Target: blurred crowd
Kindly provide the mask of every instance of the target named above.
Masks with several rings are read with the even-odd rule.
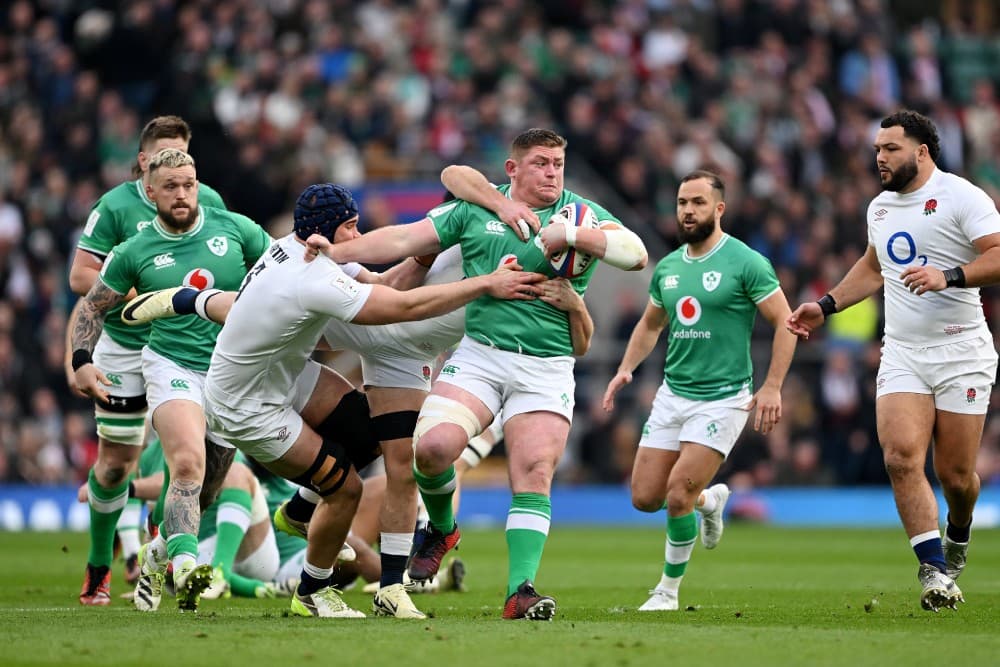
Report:
[[[792,304],[819,297],[846,272],[866,248],[865,207],[879,189],[870,142],[879,118],[904,105],[929,114],[937,124],[944,149],[940,167],[968,176],[1000,202],[1000,11],[993,0],[417,0],[405,3],[388,0],[11,0],[0,7],[0,481],[40,483],[81,481],[97,453],[90,405],[68,393],[63,372],[65,318],[74,301],[65,277],[79,229],[99,194],[130,177],[140,127],[156,113],[180,114],[192,125],[200,178],[221,192],[229,207],[267,226],[286,217],[296,193],[308,182],[333,181],[352,187],[383,182],[428,182],[448,163],[472,164],[500,183],[509,138],[529,126],[551,126],[569,139],[568,172],[573,188],[602,202],[657,250],[675,249],[674,193],[680,176],[705,164],[720,171],[729,186],[725,228],[771,259]],[[734,486],[886,484],[874,428],[873,392],[882,306],[872,299],[833,319],[822,341],[802,345],[786,385],[785,420],[767,439],[748,432],[722,471]],[[598,401],[647,298],[634,290],[616,299],[616,311],[596,322],[605,348],[579,363],[581,381],[573,443],[559,479],[565,483],[626,481],[644,417],[662,373],[662,348],[653,353],[615,415],[603,414]],[[1000,420],[989,419],[979,464],[984,483],[1000,483]],[[982,297],[994,332],[1000,332],[1000,291],[987,289]],[[759,371],[766,370],[768,329],[762,325],[755,351]],[[384,202],[370,202],[369,209],[396,223]]]

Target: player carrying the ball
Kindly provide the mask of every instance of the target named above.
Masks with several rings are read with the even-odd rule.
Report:
[[[466,335],[443,370],[421,410],[414,435],[415,458],[414,473],[431,521],[422,544],[411,560],[408,575],[417,581],[435,576],[446,552],[459,544],[460,534],[451,505],[456,483],[454,463],[470,438],[487,426],[501,409],[513,498],[508,515],[506,534],[509,552],[507,598],[502,617],[548,620],[555,614],[556,601],[535,591],[533,585],[551,522],[550,490],[554,471],[566,445],[574,407],[574,350],[570,314],[540,299],[512,304],[484,296],[466,306]],[[515,138],[504,167],[511,183],[494,189],[477,171],[467,170],[467,188],[453,188],[454,194],[465,199],[441,205],[420,222],[375,230],[355,240],[333,245],[317,239],[316,246],[338,263],[352,261],[386,263],[403,257],[433,253],[460,243],[465,276],[485,275],[513,257],[527,271],[558,275],[549,258],[555,256],[560,267],[586,266],[582,274],[569,278],[577,293],[584,293],[597,262],[570,262],[568,247],[627,271],[644,268],[648,256],[640,239],[603,208],[563,188],[566,139],[547,129],[530,129]],[[534,212],[517,233],[496,217],[506,199],[526,203]],[[570,204],[582,204],[595,211],[598,227],[568,227],[565,216],[551,217]]]
[[[698,534],[696,511],[702,515],[701,541],[708,550],[716,547],[723,532],[723,512],[731,491],[725,484],[708,485],[735,444],[752,410],[756,406],[754,428],[767,434],[781,418],[781,387],[795,351],[796,337],[782,326],[791,311],[771,264],[762,255],[722,231],[720,224],[725,209],[723,181],[713,172],[697,170],[683,178],[677,193],[678,239],[685,244],[658,262],[651,282],[646,310],[634,329],[615,377],[609,383],[604,398],[604,409],[613,410],[615,393],[632,381],[632,372],[652,352],[662,331],[667,328],[669,338],[663,382],[656,395],[650,416],[643,429],[631,477],[632,503],[639,510],[651,513],[667,508],[665,564],[661,579],[639,611],[669,611],[678,609],[678,590]],[[758,309],[775,328],[770,366],[764,384],[754,393],[750,348],[754,320]]]

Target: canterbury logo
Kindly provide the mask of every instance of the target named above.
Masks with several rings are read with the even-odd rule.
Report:
[[[190,388],[188,381],[183,379],[172,379],[170,382],[170,387],[173,389],[183,390],[187,391],[191,389]]]
[[[503,235],[506,229],[506,225],[500,221],[496,220],[487,221],[485,226],[487,234]]]
[[[168,252],[155,256],[153,260],[154,265],[157,269],[162,268],[174,265],[176,262],[171,253]]]

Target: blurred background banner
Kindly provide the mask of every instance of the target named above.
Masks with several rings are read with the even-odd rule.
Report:
[[[860,489],[856,488],[819,489],[804,487],[739,491],[733,494],[727,509],[730,520],[790,527],[819,526],[842,527],[896,527],[898,520],[891,491],[887,488]],[[8,485],[0,488],[0,531],[51,531],[65,529],[83,531],[89,524],[88,505],[76,502],[76,487]],[[628,489],[624,487],[587,485],[580,487],[559,486],[552,491],[553,517],[557,524],[663,526],[663,515],[640,512],[632,508]],[[505,525],[510,494],[508,487],[474,487],[462,491],[462,525],[472,527],[496,527]],[[974,526],[980,528],[1000,526],[1000,488],[985,489],[977,504]],[[944,509],[943,499],[939,494],[938,503]]]

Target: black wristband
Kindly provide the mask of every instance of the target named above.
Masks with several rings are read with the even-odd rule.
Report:
[[[74,372],[83,366],[92,363],[92,357],[90,352],[84,349],[78,349],[73,351],[71,365]]]
[[[837,307],[834,298],[828,293],[819,298],[817,302],[825,318],[837,312]]]
[[[959,266],[954,268],[945,270],[943,272],[946,282],[946,287],[957,287],[962,288],[966,286],[966,279],[964,271],[961,266]]]
[[[135,483],[131,480],[128,484],[128,498],[135,498],[136,494],[136,490]]]

